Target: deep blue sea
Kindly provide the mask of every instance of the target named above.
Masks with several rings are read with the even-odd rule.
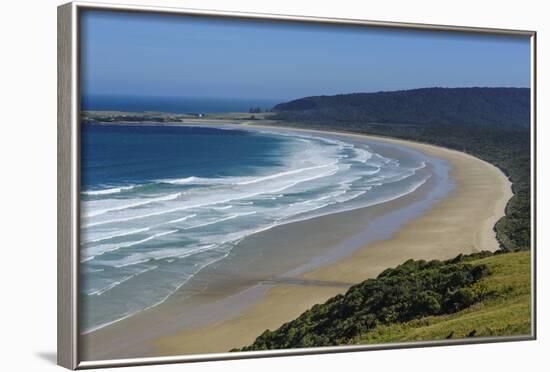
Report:
[[[284,101],[280,99],[212,98],[182,97],[156,97],[121,95],[83,95],[81,98],[81,110],[110,111],[122,111],[137,112],[152,111],[174,113],[209,113],[232,112],[248,112],[249,109],[259,107],[262,111],[271,110],[275,105]]]
[[[423,156],[380,150],[376,147],[333,137],[265,130],[192,127],[100,125],[83,125],[81,153],[81,262],[82,328],[84,332],[100,327],[162,302],[203,268],[226,257],[237,244],[248,236],[286,223],[385,202],[414,191],[432,175]]]
[[[230,176],[251,174],[260,169],[282,165],[281,151],[284,151],[286,139],[278,137],[254,134],[244,131],[197,127],[178,127],[103,125],[83,125],[82,130],[82,188],[89,191],[102,190],[106,188],[140,184],[147,184],[156,180],[191,177],[217,178]]]

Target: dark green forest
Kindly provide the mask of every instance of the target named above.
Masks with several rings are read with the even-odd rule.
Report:
[[[479,88],[447,89],[433,88],[412,91],[315,97],[310,97],[275,106],[275,114],[273,118],[278,120],[278,125],[325,130],[333,130],[398,138],[441,146],[462,151],[494,164],[508,176],[513,184],[514,195],[508,203],[505,216],[496,224],[495,229],[502,249],[508,251],[526,250],[530,248],[530,169],[529,90],[512,88]],[[428,116],[435,112],[433,121],[413,124],[390,124],[391,118],[402,115],[404,117],[409,113],[408,108],[417,104],[419,91],[426,97],[449,91],[459,92],[460,99],[452,104],[457,107],[465,107],[472,102],[478,102],[481,95],[486,103],[477,105],[479,111],[466,110],[457,117],[457,112],[452,110],[446,115],[445,110],[450,103],[440,104],[443,99],[434,99],[431,104],[423,100],[423,108]],[[368,97],[369,103],[377,94],[385,97],[390,93],[400,93],[400,104],[392,109],[387,106],[388,116],[378,116],[376,124],[366,119],[357,119],[355,110],[346,110],[355,104],[357,96]],[[328,109],[314,106],[304,109],[301,105],[311,100],[328,105]],[[483,108],[487,106],[487,102],[495,102],[494,111],[484,112]],[[498,113],[501,103],[505,101],[516,107],[504,109]],[[438,122],[437,118],[446,116],[447,121]],[[290,107],[294,111],[280,111]],[[336,104],[330,105],[333,97]],[[413,115],[412,120],[419,117]],[[473,97],[467,96],[468,91]],[[327,109],[330,115],[326,116]]]
[[[387,92],[343,94],[332,96],[319,96],[307,97],[276,105],[273,109],[275,119],[289,121],[308,121],[329,123],[337,119],[343,129],[358,123],[380,123],[449,126],[473,126],[477,127],[494,126],[501,128],[529,128],[530,112],[530,90],[526,88],[423,88],[419,89]]]

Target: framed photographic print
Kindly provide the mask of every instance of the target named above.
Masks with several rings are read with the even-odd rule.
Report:
[[[83,368],[474,343],[535,339],[534,287],[535,127],[535,32],[431,25],[71,2],[58,8],[58,363],[66,368]]]

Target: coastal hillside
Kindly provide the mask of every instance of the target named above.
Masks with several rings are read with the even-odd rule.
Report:
[[[530,201],[531,197],[530,188],[530,130],[529,126],[530,108],[530,90],[525,88],[425,88],[405,91],[349,94],[334,96],[307,97],[275,106],[270,119],[276,119],[275,125],[322,130],[340,131],[397,138],[436,145],[464,152],[493,164],[503,171],[512,181],[514,195],[507,204],[505,215],[496,225],[495,229],[501,248],[506,251],[528,250],[531,246],[530,233]]]
[[[302,121],[314,123],[325,123],[337,121],[344,127],[358,122],[365,123],[377,123],[408,124],[438,126],[494,126],[502,128],[529,128],[530,114],[530,89],[526,88],[424,88],[419,89],[384,92],[343,94],[331,96],[315,96],[302,98],[273,106],[274,119]]]
[[[315,305],[294,320],[285,324],[275,331],[267,330],[256,339],[253,344],[243,347],[240,351],[328,346],[446,339],[483,336],[526,335],[530,333],[530,252],[491,254],[486,251],[445,261],[410,260],[395,268],[385,270],[375,279],[369,279],[352,287],[344,294],[333,297],[323,304]]]

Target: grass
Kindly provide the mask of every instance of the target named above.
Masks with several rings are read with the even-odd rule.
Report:
[[[403,323],[396,323],[389,325],[379,326],[367,333],[359,336],[352,340],[352,344],[366,344],[445,339],[470,337],[493,336],[527,335],[531,333],[531,302],[530,251],[502,254],[472,261],[471,264],[486,264],[492,274],[475,283],[489,293],[488,297],[483,301],[454,314],[438,316],[431,316]]]
[[[203,119],[207,119],[223,121],[238,121],[263,120],[268,118],[273,113],[256,113],[238,112],[216,113],[200,113],[203,115],[199,118],[197,114],[187,113],[171,113],[151,111],[139,112],[113,111],[91,111],[83,111],[81,116],[83,120],[111,121],[114,122],[123,121],[127,118],[133,118],[133,121],[138,121],[138,119],[143,119],[143,121],[161,122],[180,121],[187,119]]]

